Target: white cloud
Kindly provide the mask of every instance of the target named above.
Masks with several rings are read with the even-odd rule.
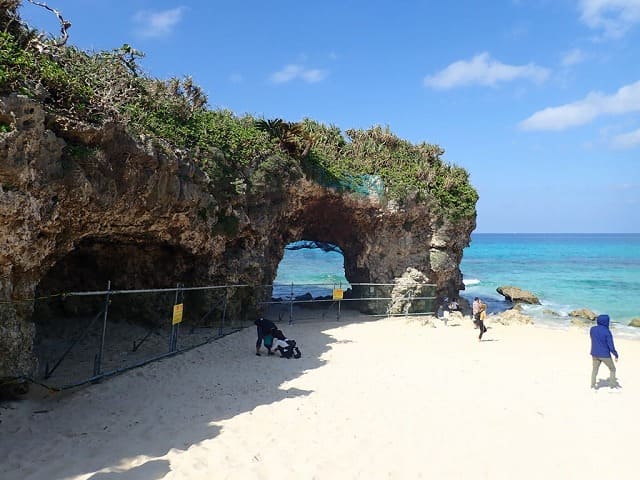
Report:
[[[309,69],[297,64],[288,64],[279,71],[274,73],[270,76],[270,80],[274,83],[278,84],[287,83],[296,79],[300,79],[308,83],[316,83],[322,81],[328,76],[328,72],[326,70],[316,69]]]
[[[580,0],[579,7],[581,15],[581,20],[588,26],[593,29],[602,31],[607,36],[615,38],[621,37],[635,24],[640,22],[640,0]]]
[[[564,67],[569,67],[581,63],[585,61],[586,57],[585,53],[580,49],[574,49],[570,51],[565,53],[563,57],[561,62]]]
[[[550,75],[548,70],[530,63],[526,65],[518,66],[504,64],[491,58],[489,53],[485,52],[475,56],[470,60],[462,60],[454,62],[436,74],[425,77],[424,84],[435,89],[448,89],[461,86],[476,85],[493,86],[500,82],[512,81],[519,78],[542,82]]]
[[[585,124],[602,115],[618,115],[626,113],[640,111],[640,80],[638,82],[622,87],[614,94],[606,95],[599,92],[590,92],[584,99],[571,103],[555,107],[546,108],[535,113],[520,123],[520,128],[527,130],[560,130]]]
[[[614,148],[624,149],[628,149],[633,148],[640,145],[640,129],[627,133],[618,135],[613,138],[611,143]]]
[[[146,37],[160,37],[169,34],[180,21],[186,8],[184,7],[177,7],[177,8],[161,11],[150,11],[146,10],[137,12],[134,17],[134,21],[139,25],[139,34]]]

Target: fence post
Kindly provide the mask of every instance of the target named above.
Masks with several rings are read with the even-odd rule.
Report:
[[[179,323],[174,323],[172,318],[172,326],[170,339],[169,350],[171,352],[175,352],[177,349],[177,340],[179,325]],[[180,292],[180,282],[176,286],[176,293],[174,302],[174,306],[178,304]]]
[[[336,321],[340,321],[341,307],[341,299],[338,299],[337,313],[337,317]],[[342,290],[341,282],[339,282],[339,289]]]
[[[405,317],[407,317],[410,309],[412,305],[413,301],[413,292],[411,289],[409,292],[409,303],[406,305],[405,310]]]
[[[104,347],[106,334],[106,329],[108,314],[108,310],[110,298],[110,291],[111,283],[109,279],[107,287],[107,292],[105,297],[105,301],[103,319],[103,326],[101,336],[99,351],[94,360],[94,371],[93,373],[95,377],[101,373],[101,364],[103,356]]]
[[[226,313],[228,297],[228,289],[226,285],[224,291],[223,311],[221,321],[219,328],[219,336],[222,336],[223,332],[224,324],[225,326]]]
[[[288,323],[290,326],[293,322],[293,312],[294,290],[294,285],[292,281],[291,288],[290,300],[289,319]]]

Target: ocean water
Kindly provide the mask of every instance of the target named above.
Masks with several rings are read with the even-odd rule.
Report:
[[[640,337],[640,329],[626,326],[632,318],[640,318],[640,234],[473,234],[471,245],[465,249],[461,266],[466,288],[460,295],[468,301],[479,295],[488,305],[489,313],[502,311],[509,306],[495,289],[502,285],[514,285],[534,293],[540,298],[542,305],[525,307],[527,313],[533,316],[537,323],[560,328],[570,326],[569,311],[581,308],[587,308],[597,313],[609,313],[618,334]],[[329,295],[334,286],[349,287],[344,274],[343,256],[338,252],[326,252],[316,249],[287,250],[279,266],[274,294],[283,298],[290,296],[294,284],[294,296],[308,292],[315,296]]]
[[[335,251],[327,251],[317,248],[304,248],[297,250],[285,250],[283,258],[280,262],[274,284],[273,297],[278,298],[288,298],[309,293],[315,297],[331,295],[334,288],[348,289],[350,285],[345,276],[343,253]]]
[[[640,329],[625,328],[631,319],[640,317],[640,234],[472,234],[471,246],[465,249],[461,267],[466,288],[460,295],[469,300],[477,296],[486,300],[490,311],[498,311],[504,308],[504,299],[495,289],[502,285],[514,285],[534,293],[540,298],[542,305],[526,307],[527,313],[533,316],[538,323],[545,323],[551,326],[567,326],[570,322],[569,311],[581,308],[587,308],[597,313],[607,313],[621,333],[640,335]],[[558,315],[548,314],[551,310]]]

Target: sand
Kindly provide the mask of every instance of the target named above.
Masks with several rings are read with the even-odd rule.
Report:
[[[640,341],[616,339],[620,360],[617,364],[622,389],[589,389],[591,363],[587,330],[574,327],[564,330],[522,325],[492,325],[482,343],[468,318],[456,325],[423,325],[423,319],[406,317],[368,321],[354,314],[340,321],[312,316],[294,325],[282,324],[285,333],[299,342],[304,356],[297,360],[254,355],[255,329],[247,329],[185,353],[70,392],[51,394],[33,388],[28,400],[0,404],[0,479],[410,479],[637,479],[640,469],[636,460],[640,402]],[[603,365],[599,377],[603,381],[609,373]]]

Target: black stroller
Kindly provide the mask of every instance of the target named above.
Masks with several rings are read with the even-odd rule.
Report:
[[[281,357],[289,359],[294,358],[296,359],[301,358],[301,351],[297,345],[296,341],[292,339],[287,339],[284,335],[281,330],[277,330],[273,332],[274,342],[274,348],[280,353]]]

